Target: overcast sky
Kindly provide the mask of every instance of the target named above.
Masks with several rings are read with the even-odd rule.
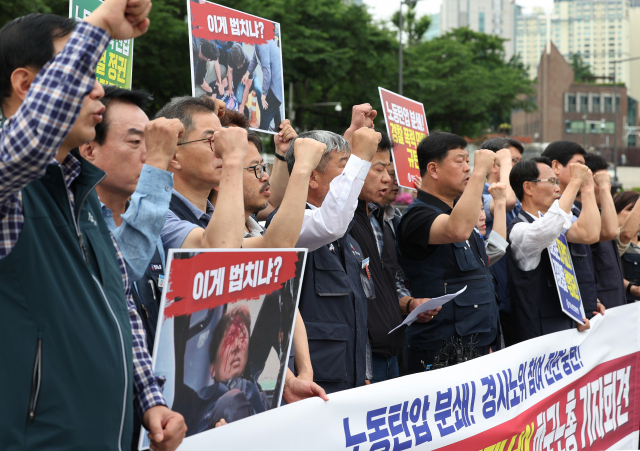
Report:
[[[363,3],[369,6],[374,18],[378,20],[388,20],[397,9],[400,2],[399,0],[363,0]],[[439,13],[442,0],[423,0],[418,2],[416,8],[419,14],[430,14]],[[533,6],[541,6],[547,11],[553,10],[553,0],[516,0],[517,4],[524,7],[526,13],[530,13]]]

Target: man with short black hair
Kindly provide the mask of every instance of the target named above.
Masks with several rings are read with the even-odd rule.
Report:
[[[516,343],[547,334],[572,328],[575,323],[580,331],[589,329],[589,320],[584,318],[584,325],[574,322],[562,311],[553,271],[547,249],[562,232],[566,235],[567,241],[587,244],[596,240],[600,232],[600,223],[597,219],[597,208],[594,200],[585,200],[593,196],[593,180],[587,167],[578,163],[570,163],[567,167],[569,177],[564,193],[560,195],[559,181],[551,167],[552,163],[547,157],[538,157],[518,164],[511,170],[510,183],[522,205],[522,210],[518,217],[509,225],[507,238],[510,244],[507,250],[509,285],[511,301],[511,314],[513,338]],[[578,220],[570,213],[578,189],[582,191],[585,201],[583,212]]]
[[[618,251],[619,229],[618,217],[611,192],[610,176],[607,170],[609,165],[603,157],[589,152],[585,157],[585,164],[593,173],[595,184],[594,190],[597,204],[601,214],[602,226],[600,241],[591,245],[597,295],[599,300],[606,308],[610,308],[626,304],[626,296],[620,256]],[[615,237],[609,240],[603,239],[611,236]]]
[[[586,316],[590,319],[598,312],[604,314],[605,306],[599,301],[596,285],[594,262],[592,250],[589,244],[594,243],[584,243],[568,242]],[[552,168],[559,181],[561,195],[570,180],[570,172],[567,166],[572,163],[584,164],[587,153],[579,144],[569,141],[555,141],[547,146],[542,155],[551,160]],[[609,221],[601,225],[600,239],[610,240],[612,235],[617,235],[617,216],[613,215],[613,222]],[[583,199],[579,192],[572,208],[572,213],[575,217],[579,217],[583,209],[583,202],[588,201],[592,207],[597,199],[587,198]],[[593,177],[595,183],[603,182],[602,176]],[[599,214],[597,220],[601,223],[601,218]],[[594,191],[598,188],[594,185]]]
[[[498,310],[494,285],[482,239],[475,229],[478,219],[478,210],[485,181],[494,165],[496,154],[486,149],[476,151],[474,171],[471,175],[466,140],[456,135],[443,132],[433,132],[419,144],[417,151],[422,183],[416,199],[403,214],[398,230],[398,255],[413,296],[402,311],[407,314],[429,299],[458,291],[467,285],[466,291],[442,307],[437,316],[428,313],[408,327],[403,362],[408,373],[420,372],[433,363],[438,350],[442,348],[443,340],[460,339],[466,344],[473,343],[480,355],[488,354],[491,347],[498,344]]]
[[[481,148],[496,152],[497,161],[488,177],[483,190],[482,198],[486,219],[486,238],[490,238],[494,220],[494,199],[489,190],[491,184],[500,182],[505,184],[507,189],[505,230],[511,222],[520,213],[521,205],[509,183],[509,175],[513,166],[521,161],[524,148],[520,142],[512,138],[492,138],[482,143]],[[491,265],[490,270],[496,280],[502,335],[506,346],[513,344],[511,337],[510,312],[510,302],[507,275],[507,258],[501,258]],[[501,240],[494,236],[494,240]]]

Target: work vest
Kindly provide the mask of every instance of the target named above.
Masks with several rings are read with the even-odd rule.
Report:
[[[300,297],[299,310],[306,327],[311,361],[314,374],[314,381],[330,393],[365,385],[367,329],[367,298],[366,289],[369,297],[373,297],[373,290],[362,264],[363,256],[361,249],[348,232],[343,237],[308,254]]]
[[[155,252],[148,265],[142,278],[136,281],[132,282],[132,291],[133,297],[138,313],[142,320],[146,333],[147,343],[150,354],[154,351],[153,350],[159,313],[159,309],[162,293],[162,287],[164,279],[164,267],[162,258],[157,246]]]
[[[597,296],[607,309],[622,305],[627,303],[623,279],[620,255],[617,246],[616,239],[597,243],[591,246],[594,262],[596,284]]]
[[[129,449],[131,442],[133,421],[132,412],[133,374],[131,326],[115,249],[94,188],[105,176],[104,172],[74,154],[81,162],[82,170],[71,186],[75,201],[75,220],[60,165],[50,163],[43,177],[28,184],[22,191],[24,222],[18,241],[9,255],[0,260],[0,298],[2,305],[0,332],[3,344],[0,348],[0,448],[27,450],[102,450]]]
[[[438,245],[435,251],[425,259],[417,261],[406,259],[398,249],[398,258],[410,284],[412,295],[417,298],[432,298],[456,292],[466,286],[466,291],[442,306],[442,310],[427,323],[415,322],[406,329],[406,347],[417,351],[438,350],[443,347],[443,340],[449,340],[454,337],[462,337],[467,340],[474,336],[474,342],[481,346],[491,345],[496,338],[498,329],[498,307],[493,278],[488,267],[488,260],[482,239],[475,229],[467,241]],[[428,208],[443,214],[441,210],[416,198],[405,212],[403,219],[412,208]]]
[[[622,263],[624,267],[624,274],[626,280],[640,286],[640,254],[633,252],[627,252],[622,255]],[[635,302],[639,300],[639,298],[629,293],[626,293],[627,302]]]
[[[568,242],[568,244],[574,269],[585,314],[588,319],[592,318],[597,305],[596,280],[593,257],[590,245]],[[579,218],[581,210],[580,207],[574,204],[572,208],[572,213]]]
[[[515,343],[574,327],[574,323],[562,310],[547,248],[542,251],[540,262],[537,267],[529,271],[520,270],[513,255],[513,247],[509,246],[507,252],[507,263],[511,308],[512,334]],[[523,222],[533,223],[534,219],[522,212],[508,227],[507,236],[509,242],[512,229],[517,224]]]

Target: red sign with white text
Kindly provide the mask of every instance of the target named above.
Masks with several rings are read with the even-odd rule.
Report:
[[[210,40],[216,39],[251,44],[264,44],[275,38],[275,23],[270,21],[216,4],[190,2],[191,24],[194,37]]]
[[[423,104],[399,95],[379,87],[379,91],[383,108],[387,132],[393,144],[393,155],[396,177],[400,186],[407,188],[415,189],[413,177],[420,177],[417,154],[417,146],[429,133]]]

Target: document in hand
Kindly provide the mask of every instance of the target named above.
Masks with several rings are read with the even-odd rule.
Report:
[[[402,323],[395,328],[389,332],[389,334],[404,325],[410,326],[417,318],[420,313],[424,313],[430,310],[433,310],[443,305],[456,297],[462,293],[466,290],[467,286],[465,287],[458,291],[458,292],[431,299],[415,308],[406,318]]]

